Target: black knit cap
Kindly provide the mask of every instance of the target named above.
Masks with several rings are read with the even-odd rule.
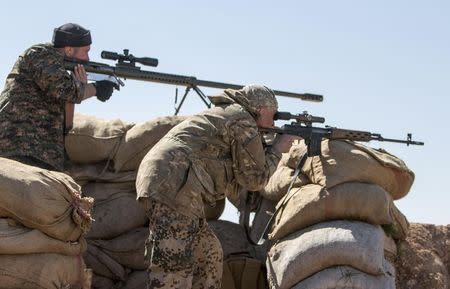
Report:
[[[54,29],[53,38],[52,42],[55,48],[62,48],[67,46],[70,47],[78,47],[87,46],[92,43],[90,31],[77,24],[72,23],[68,23]]]

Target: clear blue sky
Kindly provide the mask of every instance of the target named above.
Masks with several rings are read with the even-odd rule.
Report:
[[[323,94],[326,99],[320,104],[279,97],[280,109],[298,113],[306,109],[313,114],[325,117],[328,125],[382,133],[384,137],[404,138],[407,132],[413,132],[413,137],[426,143],[425,147],[408,147],[397,144],[370,143],[374,147],[382,147],[403,159],[416,174],[416,180],[410,194],[396,203],[411,222],[450,224],[450,194],[446,182],[450,172],[448,113],[450,90],[450,1],[382,0],[376,1],[360,0],[320,1],[144,1],[11,1],[4,5],[0,24],[3,44],[0,56],[0,77],[3,81],[18,55],[32,44],[50,41],[53,28],[67,22],[78,23],[90,29],[93,36],[91,60],[101,61],[100,54],[102,50],[120,51],[128,47],[134,55],[160,58],[160,64],[156,71],[195,76],[202,79],[244,84],[251,83],[265,84],[275,89]],[[79,106],[76,111],[105,118],[119,118],[132,122],[138,122],[173,113],[175,86],[127,81],[126,86],[106,103],[90,100]],[[202,104],[192,93],[181,113],[190,114],[204,109]],[[228,207],[225,218],[237,220],[236,212]],[[217,91],[205,89],[206,94]]]

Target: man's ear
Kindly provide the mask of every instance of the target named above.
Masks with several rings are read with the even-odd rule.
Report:
[[[74,53],[74,49],[73,47],[69,47],[67,46],[63,48],[64,50],[64,52],[65,56],[69,57],[73,57]]]

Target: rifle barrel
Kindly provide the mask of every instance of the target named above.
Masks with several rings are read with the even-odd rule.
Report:
[[[274,90],[275,95],[288,97],[295,98],[299,98],[306,101],[318,102],[322,102],[323,101],[323,97],[322,95],[306,93],[302,94],[295,93],[289,92],[284,91]]]
[[[403,143],[409,145],[424,145],[424,142],[409,140],[410,139],[404,140],[394,139],[379,137],[374,138],[372,139],[378,141],[390,142],[399,143]]]
[[[72,71],[77,64],[83,64],[86,71],[100,74],[104,74],[134,80],[155,82],[160,83],[174,85],[189,86],[193,87],[198,86],[222,89],[240,89],[245,86],[234,84],[221,82],[217,82],[205,80],[200,80],[193,76],[188,76],[141,70],[140,68],[120,67],[116,67],[101,63],[86,61],[80,61],[72,59],[66,59],[65,64],[65,68]],[[274,90],[275,95],[297,98],[302,100],[319,102],[323,101],[323,95],[310,94],[308,93],[302,94],[284,91]]]

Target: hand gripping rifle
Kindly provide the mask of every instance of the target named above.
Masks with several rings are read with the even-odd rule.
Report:
[[[416,141],[412,141],[412,134],[408,132],[406,140],[383,138],[381,134],[355,130],[343,129],[327,126],[324,128],[311,126],[314,123],[325,123],[325,118],[313,116],[305,112],[295,115],[288,112],[276,112],[274,119],[283,120],[289,120],[293,119],[296,121],[289,124],[284,125],[280,128],[259,128],[262,132],[286,134],[294,135],[303,138],[307,147],[307,152],[300,159],[296,166],[293,178],[287,192],[290,191],[305,162],[308,157],[317,156],[321,156],[321,141],[324,139],[336,140],[343,139],[354,141],[368,142],[372,140],[388,142],[402,143],[408,145],[424,145],[424,142]],[[280,201],[276,210],[270,218],[259,239],[257,245],[262,245],[267,238],[267,233],[277,212],[282,208],[287,200],[288,192]]]
[[[190,90],[193,89],[209,109],[211,105],[206,95],[200,90],[199,86],[223,89],[240,89],[244,86],[241,85],[203,80],[198,79],[195,77],[141,70],[141,67],[135,65],[138,63],[155,68],[158,64],[158,59],[146,57],[136,57],[129,53],[129,49],[124,49],[124,54],[119,54],[114,52],[102,51],[101,56],[104,59],[117,61],[116,65],[112,66],[102,63],[87,61],[82,61],[70,58],[65,58],[65,68],[72,71],[77,64],[82,64],[88,73],[88,79],[93,81],[102,80],[108,80],[114,83],[118,86],[124,86],[124,82],[120,78],[168,84],[173,85],[186,86],[185,92],[178,106],[175,107],[175,115],[177,115],[186,98]],[[303,93],[304,94],[275,90],[274,93],[279,96],[292,97],[308,101],[320,102],[324,99],[322,95]],[[177,94],[174,102],[177,103]]]

